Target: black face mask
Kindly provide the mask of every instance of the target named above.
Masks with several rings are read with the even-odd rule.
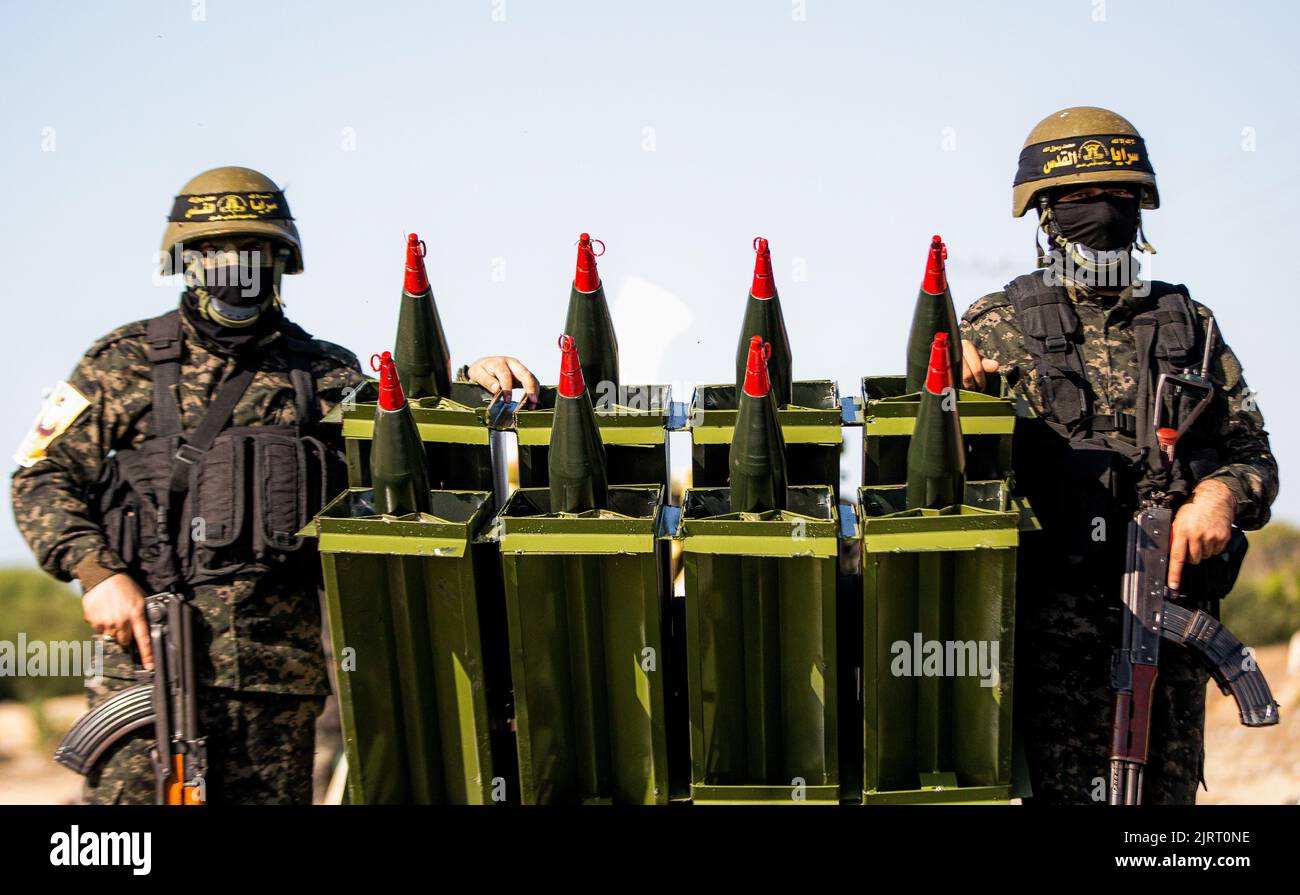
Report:
[[[182,297],[181,310],[208,347],[226,354],[236,354],[255,344],[277,328],[282,318],[278,305],[272,301],[275,286],[273,268],[242,269],[237,268],[212,268],[202,272],[202,281],[197,270],[187,274],[188,287]],[[243,324],[233,326],[225,321]]]
[[[1138,199],[1131,197],[1122,197],[1106,193],[1084,199],[1068,202],[1057,202],[1052,205],[1052,217],[1061,236],[1072,243],[1079,243],[1090,249],[1098,251],[1111,251],[1124,250],[1131,246],[1136,236],[1139,210]]]

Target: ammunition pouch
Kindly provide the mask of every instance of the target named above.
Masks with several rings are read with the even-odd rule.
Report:
[[[169,512],[165,498],[181,440],[179,436],[149,439],[136,448],[119,451],[111,458],[94,497],[110,549],[154,587],[166,577],[167,553],[171,550],[180,580],[192,585],[283,566],[304,548],[305,541],[294,536],[323,506],[337,460],[333,451],[315,437],[297,435],[293,426],[229,428],[216,438],[211,447],[187,463],[185,493]]]

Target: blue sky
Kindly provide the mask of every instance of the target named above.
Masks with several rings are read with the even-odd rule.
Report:
[[[0,443],[16,446],[38,409],[42,390],[65,376],[92,340],[120,323],[161,312],[176,302],[177,286],[153,282],[152,259],[172,197],[192,174],[225,163],[260,168],[284,186],[305,243],[306,272],[285,285],[289,313],[312,332],[368,356],[392,339],[405,233],[414,229],[428,242],[430,276],[457,363],[494,351],[517,354],[553,382],[577,234],[586,229],[609,246],[600,263],[624,350],[625,379],[689,384],[727,379],[758,233],[770,239],[799,378],[835,378],[847,394],[863,374],[900,371],[909,317],[931,233],[944,235],[958,310],[1033,266],[1032,223],[1010,217],[1010,183],[1022,138],[1037,120],[1066,105],[1114,107],[1142,129],[1160,180],[1163,208],[1146,216],[1147,233],[1159,250],[1150,275],[1182,283],[1216,311],[1266,414],[1284,478],[1300,456],[1293,384],[1300,320],[1289,265],[1297,240],[1296,5],[1075,0],[928,4],[774,0],[640,4],[511,0],[422,3],[239,2],[5,3],[0,41],[0,163],[7,206],[0,222],[10,338],[3,360],[7,392]],[[6,512],[0,528],[0,560],[22,561],[26,554]],[[1283,488],[1276,515],[1300,522],[1300,493]]]

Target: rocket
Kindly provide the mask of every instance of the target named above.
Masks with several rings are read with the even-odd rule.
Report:
[[[566,317],[564,332],[570,336],[581,357],[581,372],[593,404],[601,406],[618,403],[619,367],[618,343],[596,263],[597,254],[592,244],[599,244],[602,256],[605,249],[603,241],[592,239],[588,233],[582,233],[579,238],[575,272]]]
[[[451,359],[446,338],[428,280],[424,262],[425,246],[416,233],[407,237],[405,272],[397,332],[392,353],[398,376],[410,399],[450,395],[452,376]]]
[[[949,335],[943,331],[933,334],[926,379],[920,395],[920,401],[907,456],[906,503],[909,509],[927,508],[942,509],[961,505],[964,494],[964,448],[956,400],[956,391],[953,385]]]
[[[425,452],[415,421],[404,393],[394,359],[388,351],[372,357],[372,367],[379,372],[379,397],[376,409],[370,460],[375,514],[400,515],[430,511],[430,491]]]
[[[608,485],[604,450],[587,386],[576,340],[569,334],[560,336],[559,344],[562,354],[560,375],[548,452],[548,465],[551,512],[578,513],[606,507]]]
[[[907,350],[906,393],[920,392],[926,381],[930,364],[930,350],[934,334],[941,331],[947,334],[951,368],[959,383],[962,359],[957,319],[946,275],[947,249],[940,236],[934,235],[927,257],[927,265],[914,312]]]
[[[731,512],[762,512],[785,509],[787,483],[784,439],[778,423],[774,389],[769,376],[768,365],[772,349],[758,334],[749,340],[745,377],[738,396],[738,410],[728,459],[730,475]]]
[[[736,355],[736,383],[738,406],[747,376],[751,338],[758,335],[770,348],[767,372],[777,408],[785,406],[790,402],[792,376],[792,363],[789,339],[773,276],[771,257],[768,242],[764,237],[755,237],[753,244],[756,254],[755,266]]]

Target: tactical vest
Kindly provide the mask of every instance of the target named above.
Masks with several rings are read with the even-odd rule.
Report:
[[[92,495],[108,544],[139,578],[155,591],[279,569],[299,559],[310,559],[311,549],[294,534],[322,508],[338,459],[334,452],[312,434],[318,421],[318,405],[310,363],[320,350],[300,328],[286,323],[281,333],[280,349],[287,351],[298,421],[296,425],[227,427],[235,407],[255,375],[261,352],[250,352],[222,382],[197,427],[185,432],[177,397],[184,337],[177,310],[147,321],[147,354],[152,367],[151,436],[137,445],[115,451]]]
[[[1160,373],[1175,373],[1200,364],[1205,336],[1195,309],[1183,286],[1151,281],[1150,307],[1132,320],[1136,342],[1138,390],[1133,414],[1097,415],[1094,410],[1094,394],[1084,366],[1082,325],[1064,285],[1049,285],[1041,272],[1020,276],[1005,287],[1036,371],[1043,405],[1039,419],[1017,427],[1016,463],[1017,479],[1049,534],[1072,559],[1094,558],[1100,552],[1122,557],[1123,533],[1143,491],[1155,490],[1184,496],[1197,480],[1220,466],[1217,453],[1199,433],[1200,423],[1179,444],[1180,463],[1166,473],[1151,472],[1162,464],[1148,462],[1157,450],[1153,425],[1157,382]]]

